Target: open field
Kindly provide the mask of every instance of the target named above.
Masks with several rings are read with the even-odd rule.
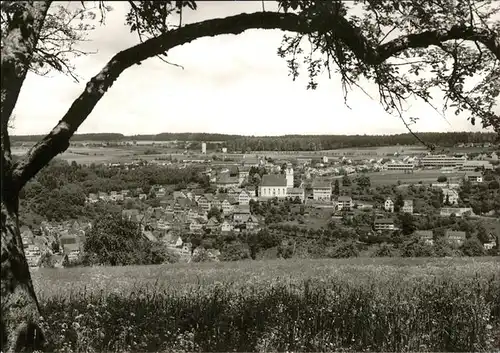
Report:
[[[71,147],[66,151],[58,156],[59,159],[67,160],[70,164],[73,160],[80,164],[103,163],[125,163],[140,159],[145,160],[150,160],[168,156],[171,154],[173,158],[182,158],[178,151],[163,147],[153,146],[146,144],[135,146],[111,147]],[[11,152],[15,155],[24,155],[29,149],[25,147],[14,147]],[[154,150],[161,153],[150,153]]]
[[[68,291],[79,291],[85,288],[88,291],[113,291],[126,292],[137,286],[152,284],[179,290],[193,286],[207,286],[222,281],[244,286],[250,283],[275,281],[277,279],[299,283],[306,279],[335,277],[340,274],[360,280],[369,280],[376,273],[378,277],[407,278],[437,274],[452,274],[457,273],[471,275],[479,271],[487,271],[496,268],[500,273],[500,258],[481,257],[477,258],[381,258],[322,259],[318,260],[309,259],[289,261],[283,260],[225,262],[213,263],[185,264],[181,263],[158,266],[91,267],[69,268],[60,269],[38,268],[31,271],[37,293],[43,297],[57,296]]]
[[[83,164],[98,163],[129,162],[140,158],[148,160],[171,154],[175,154],[175,158],[183,158],[181,153],[182,151],[172,149],[164,145],[159,145],[165,141],[137,141],[137,145],[130,145],[107,147],[82,147],[72,146],[58,157],[69,162],[75,161]],[[312,157],[319,158],[325,155],[328,156],[340,157],[346,154],[357,154],[349,157],[353,159],[380,158],[396,151],[408,153],[422,153],[421,146],[387,146],[376,148],[352,148],[324,151],[288,151],[284,152],[274,151],[258,151],[246,154],[230,153],[225,156],[228,158],[234,158],[239,159],[244,157],[252,159],[256,156],[263,157],[277,158],[277,159],[290,157],[294,158],[301,157],[311,158]],[[12,153],[15,155],[21,155],[27,152],[29,147],[27,142],[24,147],[16,146],[12,147]],[[215,153],[208,150],[207,156],[215,154],[222,158],[222,153]],[[159,154],[151,154],[152,149],[161,153]],[[202,156],[196,151],[190,151],[194,152],[194,156]]]
[[[32,273],[45,321],[45,330],[50,338],[49,351],[59,352],[65,351],[153,351],[157,352],[188,351],[366,351],[490,351],[500,348],[500,338],[497,334],[500,327],[500,263],[498,258],[410,259],[385,258],[381,259],[358,258],[342,260],[282,260],[106,268],[40,269]]]
[[[371,185],[388,185],[398,183],[398,179],[403,184],[416,184],[420,182],[420,181],[425,184],[436,183],[439,176],[444,176],[448,178],[461,178],[466,173],[459,171],[451,173],[444,173],[440,170],[417,170],[413,173],[405,174],[404,172],[398,171],[384,171],[380,172],[366,173],[365,175],[370,177]]]

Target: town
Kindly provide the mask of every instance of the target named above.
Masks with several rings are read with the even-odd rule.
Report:
[[[128,189],[115,189],[108,183],[104,189],[84,194],[83,207],[103,206],[101,212],[106,213],[106,206],[118,209],[123,219],[137,224],[144,239],[170,252],[169,261],[227,261],[247,258],[309,256],[315,257],[384,256],[398,254],[405,256],[443,256],[464,255],[460,251],[468,241],[466,255],[496,254],[498,250],[500,200],[499,191],[499,161],[497,152],[453,155],[397,152],[383,156],[364,150],[309,156],[303,153],[274,153],[272,158],[263,153],[252,156],[226,152],[228,148],[209,154],[204,142],[198,154],[188,153],[174,158],[167,156],[155,160],[85,166],[65,163],[65,168],[99,168],[102,173],[121,174],[125,180],[127,174],[148,168],[186,170],[192,170],[198,182],[147,185]],[[49,257],[53,266],[81,264],[85,253],[86,236],[92,228],[92,219],[72,218],[62,221],[45,220],[20,227],[28,264],[33,267],[45,266]]]

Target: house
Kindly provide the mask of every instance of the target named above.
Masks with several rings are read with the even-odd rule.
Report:
[[[212,197],[213,198],[209,199],[211,203],[211,208],[215,208],[220,210],[222,207],[222,201],[223,201],[220,197],[212,195]]]
[[[241,184],[238,176],[234,177],[230,176],[230,174],[228,173],[221,173],[218,177],[216,181],[216,184],[217,188],[223,188],[223,189],[231,187],[236,187]]]
[[[330,182],[328,181],[314,180],[312,185],[313,193],[313,199],[317,201],[327,201],[331,200],[332,191],[332,187]]]
[[[248,194],[246,190],[242,190],[238,196],[238,203],[241,205],[248,205],[251,198],[249,194]]]
[[[187,195],[182,191],[174,191],[173,194],[173,199],[175,200],[179,198],[187,198]]]
[[[472,208],[468,208],[448,207],[444,207],[446,208],[441,208],[440,212],[440,216],[444,217],[448,217],[452,215],[453,214],[458,217],[462,217],[468,215],[473,215],[473,213]]]
[[[299,157],[295,160],[297,160],[297,164],[304,165],[302,166],[310,165],[312,162],[312,158],[300,157]]]
[[[125,190],[121,190],[120,193],[122,195],[124,196],[122,197],[126,197],[130,195],[130,190],[124,189]]]
[[[466,232],[460,231],[447,230],[445,233],[445,237],[450,244],[459,246],[462,245],[466,238]]]
[[[154,191],[154,196],[157,198],[165,197],[166,195],[166,189],[163,187],[159,187],[155,190]]]
[[[41,252],[39,247],[35,245],[30,244],[25,250],[25,256],[29,266],[31,267],[35,267],[39,265],[41,256]]]
[[[235,198],[237,201],[239,193],[243,190],[242,189],[235,187],[230,187],[226,189],[227,191],[227,196]]]
[[[129,221],[136,222],[140,222],[143,220],[144,216],[145,215],[142,215],[138,209],[130,209],[128,210],[122,210],[122,218]]]
[[[206,193],[206,195],[200,196],[197,201],[198,205],[203,209],[208,212],[211,208],[212,205],[210,200],[213,199],[207,195]]]
[[[465,178],[468,181],[474,183],[482,183],[483,181],[483,175],[479,172],[468,172],[470,173],[466,173]]]
[[[352,197],[348,196],[339,196],[337,199],[337,209],[340,210],[345,210],[349,211],[351,210],[353,206],[353,202]]]
[[[450,205],[454,205],[458,204],[459,196],[458,192],[454,189],[444,188],[442,189],[443,195],[443,200],[445,203],[446,204]]]
[[[25,249],[30,245],[34,244],[34,241],[35,237],[33,233],[30,228],[26,226],[22,226],[20,229],[21,236],[22,240],[23,246]]]
[[[233,221],[238,224],[245,223],[248,218],[250,214],[250,210],[249,207],[245,207],[241,205],[237,207],[236,206],[233,212]]]
[[[374,223],[374,229],[377,231],[395,230],[394,222],[392,219],[382,218],[378,219],[376,219]]]
[[[497,247],[498,237],[490,233],[488,237],[488,242],[484,243],[483,246],[485,250],[489,250],[495,248],[496,245]]]
[[[211,217],[208,221],[205,226],[206,228],[211,230],[214,231],[218,229],[220,224],[219,225],[219,221],[214,217]]]
[[[253,215],[248,215],[248,217],[245,222],[246,228],[248,230],[253,230],[259,226],[259,223],[257,218]]]
[[[65,230],[60,234],[59,238],[59,242],[62,249],[65,246],[63,245],[73,244],[77,244],[78,242],[78,238],[74,231]]]
[[[224,201],[222,201],[221,205],[222,211],[225,215],[232,213],[234,209],[235,205],[238,205],[238,201],[233,197],[227,196],[229,197],[225,197]]]
[[[179,213],[183,213],[187,211],[192,207],[194,206],[194,202],[187,198],[180,198],[176,200],[175,201],[173,208],[174,213],[178,214]]]
[[[191,220],[195,219],[196,218],[205,218],[207,214],[207,213],[203,208],[199,207],[193,207],[189,209],[187,213],[187,218]]]
[[[241,184],[246,181],[248,180],[250,168],[248,167],[242,166],[238,168],[238,176],[239,184]]]
[[[189,225],[189,230],[192,232],[200,232],[205,224],[205,222],[204,220],[200,218],[196,218],[191,221]]]
[[[99,197],[98,194],[92,193],[90,193],[87,199],[87,202],[90,203],[95,203],[99,201]]]
[[[105,192],[98,192],[98,196],[99,200],[105,201],[109,201],[109,195]]]
[[[422,240],[425,244],[432,245],[434,244],[434,235],[432,230],[417,230],[412,234]]]
[[[142,234],[145,238],[151,242],[155,243],[159,241],[158,240],[154,235],[152,231],[143,231]]]
[[[287,181],[284,175],[271,174],[263,175],[259,189],[259,197],[264,198],[287,198]]]
[[[297,198],[302,202],[304,202],[305,198],[305,190],[302,188],[287,188],[287,197],[292,198],[290,199],[294,200]]]
[[[402,208],[402,212],[405,213],[413,214],[413,200],[407,199],[403,201],[405,202],[404,203]]]
[[[244,189],[251,198],[257,197],[256,196],[256,191],[254,187],[248,187],[244,188]]]
[[[388,212],[394,212],[394,202],[389,198],[385,201],[384,205],[384,209]]]
[[[230,232],[233,228],[231,224],[227,221],[223,221],[225,222],[222,222],[221,227],[221,232]]]
[[[78,259],[80,256],[81,252],[80,248],[78,244],[68,244],[64,246],[64,250],[63,253],[68,256],[68,259],[70,262],[78,260]]]

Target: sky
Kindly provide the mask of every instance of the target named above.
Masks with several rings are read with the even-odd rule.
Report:
[[[77,133],[92,133],[111,132],[129,135],[169,132],[196,132],[255,135],[314,134],[391,134],[408,132],[401,120],[385,112],[377,99],[368,97],[359,90],[350,91],[348,98],[349,108],[345,105],[339,78],[335,75],[330,80],[326,74],[320,77],[318,90],[306,90],[307,74],[294,81],[288,75],[287,62],[276,54],[284,32],[276,30],[249,30],[237,36],[229,35],[199,39],[168,52],[170,61],[183,66],[182,68],[166,64],[154,57],[124,71],[79,129]],[[24,84],[14,112],[15,116],[13,135],[47,134],[60,119],[83,90],[87,81],[101,70],[114,54],[140,42],[125,24],[126,3],[113,2],[105,24],[90,32],[84,48],[98,53],[74,59],[77,73],[82,78],[77,84],[69,77],[53,72],[46,78],[29,73]],[[423,102],[412,102],[406,115],[420,118],[412,127],[415,132],[436,131],[482,131],[469,123],[464,116],[456,116],[451,112],[444,118]],[[186,23],[244,13],[250,13],[262,10],[261,1],[217,2],[198,1],[198,11],[183,14]],[[376,97],[376,87],[363,86],[367,92]],[[272,4],[266,3],[266,10],[272,10]]]

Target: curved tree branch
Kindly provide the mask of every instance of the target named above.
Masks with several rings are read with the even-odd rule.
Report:
[[[159,55],[177,46],[186,44],[198,38],[228,34],[238,34],[250,29],[276,29],[307,34],[327,30],[334,31],[336,35],[354,54],[358,59],[370,66],[379,65],[392,56],[396,55],[409,48],[423,48],[453,39],[473,40],[482,43],[500,60],[500,45],[496,34],[462,25],[454,26],[447,30],[426,31],[419,34],[407,35],[377,46],[364,37],[360,29],[351,24],[348,20],[334,13],[312,19],[308,19],[291,13],[260,12],[249,14],[244,14],[218,19],[213,19],[184,26],[143,42],[116,54],[99,73],[88,82],[85,89],[50,133],[29,151],[22,161],[18,162],[15,169],[16,186],[18,190],[54,157],[68,148],[70,139],[94,108],[105,93],[124,70],[131,66],[149,58]]]

